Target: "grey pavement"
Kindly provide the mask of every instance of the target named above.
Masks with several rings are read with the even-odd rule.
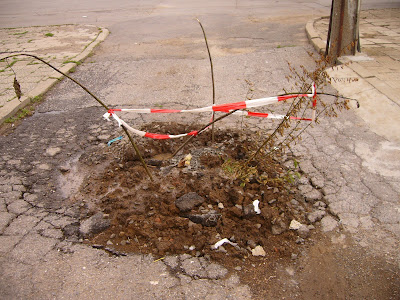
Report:
[[[102,250],[92,248],[79,241],[66,238],[65,232],[80,223],[81,205],[70,202],[70,197],[81,182],[78,171],[68,178],[59,171],[67,165],[74,170],[80,157],[92,151],[103,151],[107,140],[118,133],[116,127],[101,120],[102,110],[78,88],[65,79],[46,94],[45,100],[32,117],[26,120],[11,134],[0,138],[0,290],[5,299],[96,299],[100,298],[131,299],[251,299],[251,288],[240,281],[240,272],[228,272],[225,268],[205,259],[186,255],[172,256],[158,262],[150,255],[111,256]],[[379,116],[379,106],[373,100],[396,106],[395,101],[369,82],[363,99],[358,84],[375,77],[390,86],[387,82],[372,71],[365,78],[355,70],[346,68],[332,71],[333,78],[359,78],[354,86],[332,85],[343,95],[360,100],[361,109],[342,112],[337,119],[324,119],[304,134],[303,141],[293,148],[304,174],[299,187],[305,198],[326,210],[325,217],[314,225],[332,243],[320,252],[325,256],[331,247],[339,254],[338,263],[348,267],[355,259],[361,266],[367,257],[377,261],[381,258],[397,271],[400,266],[399,242],[400,238],[400,147],[395,127],[388,129],[366,117],[361,108]],[[158,15],[112,26],[111,32],[130,25],[138,30],[125,40],[112,35],[95,51],[93,62],[80,65],[74,75],[113,105],[152,107],[164,104],[170,107],[183,107],[206,104],[209,94],[208,66],[201,34],[193,34],[195,26],[185,20],[173,30],[166,25],[176,16],[166,17],[167,4]],[[279,93],[286,81],[285,61],[295,60],[295,65],[313,66],[305,50],[310,50],[304,32],[298,28],[305,16],[297,23],[286,24],[282,34],[262,39],[279,21],[252,12],[251,17],[238,15],[225,20],[220,15],[204,17],[203,23],[222,29],[208,38],[213,42],[212,53],[216,53],[214,62],[218,81],[218,102],[238,97],[244,99],[249,89],[246,79],[254,86],[254,98]],[[307,281],[304,273],[313,257],[311,249],[318,239],[309,241],[309,248],[299,248],[299,257],[282,273],[278,271],[265,280],[265,288],[273,291],[271,299],[296,299],[345,298],[362,299],[362,291],[352,297],[347,294],[358,287],[346,285],[343,280],[350,282],[359,275],[372,284],[381,269],[353,269],[332,282],[346,293],[341,298],[330,289],[311,291],[310,283],[321,280],[315,276]],[[398,299],[398,286],[388,290],[390,275],[377,282],[386,293],[373,290],[374,297]],[[312,21],[314,33],[307,32],[314,39],[319,35],[322,42],[327,20]],[[380,61],[370,52],[361,54],[355,63],[367,69],[364,63]],[[370,20],[381,11],[369,12],[366,19],[377,33],[382,25]],[[153,118],[125,117],[138,126]],[[396,119],[385,109],[383,118],[396,125]],[[350,247],[360,254],[348,257],[344,254]],[[389,18],[385,18],[384,27],[392,30]],[[175,36],[178,27],[183,27],[184,34]],[[265,125],[253,121],[250,125],[260,128]],[[346,242],[345,236],[351,237],[356,245]],[[155,28],[159,29],[157,37],[150,34]],[[366,290],[366,282],[361,280],[359,286]],[[394,43],[384,43],[380,51]],[[126,54],[121,60],[118,56],[119,52]],[[237,126],[229,120],[226,126]],[[251,43],[244,38],[251,34]],[[194,122],[191,118],[182,119],[187,122]]]
[[[346,97],[358,99],[361,105],[357,112],[369,125],[372,131],[393,141],[400,142],[400,121],[398,117],[400,113],[400,101],[399,97],[400,87],[399,79],[400,73],[400,13],[398,9],[384,9],[377,10],[362,11],[360,17],[360,34],[361,52],[354,56],[341,57],[340,61],[343,65],[330,71],[330,75],[338,80],[331,84]],[[309,39],[318,52],[325,52],[329,18],[325,17],[310,20],[306,26]],[[357,78],[359,82],[348,82],[352,78]]]
[[[67,73],[89,55],[96,45],[105,39],[109,30],[92,25],[61,25],[57,26],[43,26],[8,28],[0,28],[0,59],[10,55],[21,53],[35,55],[57,68],[62,72]],[[32,57],[22,56],[18,56],[0,61],[0,122],[3,122],[17,113],[19,109],[23,109],[27,105],[34,99],[42,95],[54,85],[63,78],[63,75],[46,65]],[[13,85],[15,75],[21,87],[22,97],[18,99],[14,90]]]

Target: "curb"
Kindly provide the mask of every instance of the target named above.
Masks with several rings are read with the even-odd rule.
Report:
[[[314,23],[322,19],[326,19],[330,17],[318,17],[307,22],[306,26],[306,30],[307,36],[309,40],[315,49],[319,54],[324,54],[326,49],[326,41],[322,40],[318,33],[317,32],[314,28]]]
[[[390,92],[383,93],[377,86],[378,83],[373,81],[373,74],[357,63],[357,60],[369,58],[365,55],[357,55],[355,56],[343,56],[338,59],[339,68],[331,69],[327,70],[330,76],[343,79],[342,81],[332,82],[331,85],[341,94],[346,97],[357,99],[362,106],[355,110],[356,114],[367,123],[370,130],[390,141],[400,143],[400,136],[398,132],[398,128],[391,120],[396,120],[400,114],[400,109],[390,97]],[[330,17],[320,17],[308,21],[306,25],[306,31],[308,39],[318,53],[324,55],[326,48],[326,42],[319,35],[315,29],[314,24],[318,21]],[[349,87],[345,80],[351,78],[357,78],[358,83],[352,83],[352,87]],[[379,105],[373,100],[374,99],[379,99]]]
[[[6,119],[13,116],[21,109],[30,104],[32,99],[36,97],[44,95],[48,91],[57,83],[63,79],[64,75],[61,74],[55,71],[53,71],[46,80],[40,83],[33,89],[26,94],[21,97],[20,101],[17,105],[14,103],[7,103],[1,108],[0,113],[0,124],[3,124]],[[104,41],[109,34],[109,30],[105,28],[99,27],[101,30],[97,36],[81,53],[74,57],[73,56],[74,61],[80,62],[89,56],[97,45]],[[72,62],[63,66],[59,70],[66,74],[67,74],[78,65]]]

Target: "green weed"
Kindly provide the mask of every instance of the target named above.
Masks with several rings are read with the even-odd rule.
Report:
[[[63,64],[74,63],[79,66],[80,65],[83,63],[80,61],[71,60],[67,60],[63,62]]]
[[[13,35],[17,35],[18,36],[23,35],[29,32],[27,31],[23,31],[25,32],[13,33]]]

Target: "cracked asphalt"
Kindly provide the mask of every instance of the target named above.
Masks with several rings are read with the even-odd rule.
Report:
[[[49,92],[32,117],[26,119],[9,135],[0,137],[0,289],[5,299],[93,299],[97,298],[142,299],[248,299],[255,296],[249,286],[240,281],[240,269],[233,272],[205,258],[192,257],[188,255],[170,256],[158,261],[150,255],[111,256],[103,250],[91,248],[78,240],[68,240],[65,233],[69,226],[80,222],[81,207],[68,201],[83,180],[78,176],[89,170],[77,170],[75,177],[67,178],[63,172],[66,165],[73,169],[79,157],[105,148],[108,140],[121,134],[116,125],[102,120],[103,109],[69,81],[64,80]],[[339,113],[338,119],[322,118],[319,124],[306,131],[301,142],[292,147],[305,175],[300,181],[300,190],[309,201],[323,201],[328,212],[316,226],[320,237],[312,236],[288,264],[276,267],[276,272],[263,282],[271,298],[288,299],[364,299],[368,297],[379,299],[398,299],[400,291],[399,273],[400,263],[399,243],[400,237],[400,145],[371,131],[367,123],[356,114],[353,109]],[[201,34],[191,16],[177,19],[178,10],[157,7],[145,16],[110,25],[111,36],[72,75],[112,106],[129,107],[154,107],[183,108],[207,105],[210,94],[209,66]],[[301,10],[298,20],[284,24],[275,16],[265,16],[265,6],[251,9],[235,10],[236,14],[204,14],[201,19],[206,28],[214,60],[217,84],[217,102],[240,101],[246,97],[249,88],[246,80],[254,86],[253,99],[278,94],[285,88],[293,88],[293,81],[286,87],[287,61],[298,67],[302,64],[311,69],[313,62],[306,51],[313,51],[304,32],[305,21],[313,17]],[[124,119],[138,127],[157,118],[153,116],[136,116],[124,115]],[[277,124],[272,121],[249,120],[248,125],[256,130],[270,130]],[[162,121],[172,121],[205,123],[209,116],[166,118]],[[229,119],[219,126],[241,128],[241,119]],[[319,14],[326,13],[330,4],[314,4]],[[127,27],[136,28],[135,32],[120,33]]]

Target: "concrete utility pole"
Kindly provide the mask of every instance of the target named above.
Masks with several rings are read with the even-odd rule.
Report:
[[[359,13],[361,0],[332,0],[331,14],[328,34],[327,45],[325,54],[329,56],[333,63],[336,63],[338,57],[345,55],[355,55],[356,49],[360,52],[359,39]]]

